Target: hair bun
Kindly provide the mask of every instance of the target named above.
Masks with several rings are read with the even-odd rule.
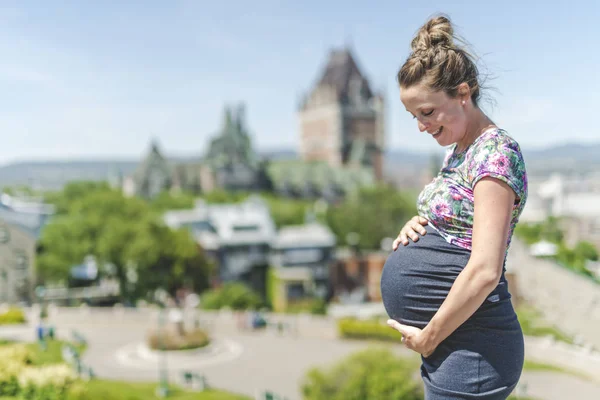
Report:
[[[443,16],[439,16],[430,19],[420,28],[417,34],[411,43],[411,48],[413,52],[422,51],[426,51],[432,48],[440,46],[449,47],[453,47],[454,43],[453,36],[454,32],[450,18]]]

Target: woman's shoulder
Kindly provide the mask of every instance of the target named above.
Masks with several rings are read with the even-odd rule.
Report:
[[[527,186],[527,174],[524,157],[523,157],[519,143],[507,132],[500,128],[496,128],[484,133],[474,145],[467,165],[469,180],[473,186],[481,178],[488,176],[493,176],[501,179],[507,182],[514,189],[518,196],[522,198],[526,196]]]
[[[515,157],[521,160],[523,159],[521,148],[517,140],[505,130],[501,128],[495,127],[483,133],[469,149],[469,158],[473,161],[482,161],[482,159],[488,157],[493,154],[500,154],[511,155],[511,159]]]
[[[481,135],[476,141],[476,142],[472,148],[474,152],[483,150],[487,148],[494,147],[506,147],[514,149],[520,151],[520,146],[517,140],[506,131],[505,129],[497,127],[488,130]]]

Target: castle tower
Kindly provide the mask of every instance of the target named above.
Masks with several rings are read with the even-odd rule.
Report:
[[[360,70],[350,50],[346,49],[335,49],[330,52],[327,63],[316,84],[305,97],[299,107],[300,137],[300,154],[304,161],[324,161],[335,167],[354,165],[358,163],[362,166],[372,167],[376,180],[383,180],[383,153],[385,142],[385,128],[384,124],[385,104],[384,97],[373,92],[368,81]]]

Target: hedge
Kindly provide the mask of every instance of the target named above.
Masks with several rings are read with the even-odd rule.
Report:
[[[368,339],[386,341],[400,342],[401,334],[378,320],[361,320],[350,318],[338,320],[338,331],[341,337],[355,339]]]
[[[26,322],[26,318],[24,313],[21,309],[17,308],[10,308],[9,310],[1,314],[0,315],[0,325],[17,324],[21,324]]]

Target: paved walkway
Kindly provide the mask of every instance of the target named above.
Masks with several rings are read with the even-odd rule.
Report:
[[[310,336],[280,336],[272,332],[242,333],[236,329],[234,324],[215,326],[218,331],[220,340],[238,350],[221,350],[214,352],[223,358],[207,362],[207,357],[198,355],[196,364],[190,354],[182,356],[168,356],[166,360],[172,379],[177,379],[184,366],[206,376],[209,385],[227,390],[253,396],[257,391],[268,389],[285,396],[290,400],[301,400],[300,386],[307,370],[313,367],[321,367],[334,363],[349,354],[368,347],[368,343]],[[58,333],[68,336],[73,328],[86,336],[89,346],[83,360],[94,369],[100,378],[137,381],[157,381],[159,374],[159,359],[142,355],[148,362],[123,362],[123,354],[140,347],[149,328],[153,325],[147,316],[133,314],[129,317],[97,318],[93,316],[65,316],[58,319]],[[600,385],[573,376],[556,373],[524,371],[521,384],[527,388],[527,394],[541,400],[588,399],[600,399]],[[0,336],[30,340],[34,339],[33,328],[0,328]],[[391,346],[395,352],[409,356],[416,356],[401,346]]]

